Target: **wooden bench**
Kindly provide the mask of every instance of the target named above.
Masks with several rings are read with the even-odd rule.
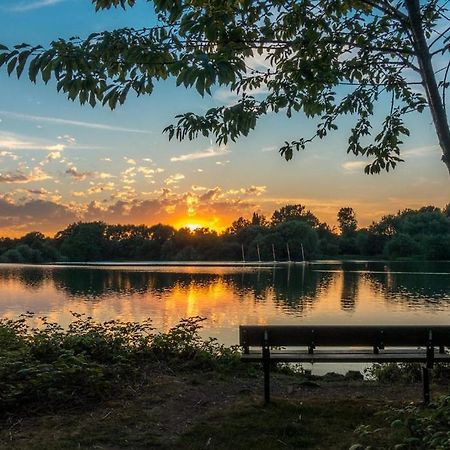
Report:
[[[436,362],[450,362],[450,354],[446,353],[445,348],[450,346],[450,326],[398,326],[394,325],[366,326],[329,326],[325,325],[287,326],[244,326],[240,325],[240,344],[243,348],[242,361],[262,363],[264,374],[264,397],[266,402],[270,402],[270,368],[273,363],[381,363],[423,363],[423,392],[425,404],[430,402],[429,371]]]

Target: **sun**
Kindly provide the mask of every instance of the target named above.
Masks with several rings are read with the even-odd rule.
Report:
[[[183,227],[187,228],[191,231],[195,231],[197,229],[202,228],[202,225],[201,225],[197,223],[187,223],[189,224],[185,224]]]

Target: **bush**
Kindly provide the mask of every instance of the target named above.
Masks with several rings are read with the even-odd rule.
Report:
[[[380,448],[402,450],[444,450],[450,448],[450,396],[444,396],[434,403],[425,408],[410,404],[403,408],[391,408],[383,413],[387,422],[387,427],[374,429],[367,425],[361,425],[355,431],[359,438],[360,443],[354,445],[350,448],[359,449],[371,448],[375,449]],[[362,443],[371,444],[376,441],[377,446],[370,445],[365,447]]]
[[[239,360],[237,348],[226,348],[213,339],[202,340],[198,334],[203,318],[197,317],[185,319],[166,333],[155,333],[149,320],[139,323],[116,320],[98,323],[83,315],[73,313],[74,319],[66,329],[41,317],[42,327],[32,329],[28,322],[36,317],[29,313],[16,320],[0,319],[0,411],[6,412],[29,405],[51,407],[69,402],[73,405],[108,396],[126,383],[132,382],[163,363],[174,368],[192,367],[206,369],[225,369],[233,366]]]

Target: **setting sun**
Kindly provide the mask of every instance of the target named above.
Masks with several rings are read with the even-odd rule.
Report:
[[[188,223],[190,224],[186,224],[182,227],[190,229],[192,231],[193,231],[199,228],[202,228],[202,225],[195,223]]]

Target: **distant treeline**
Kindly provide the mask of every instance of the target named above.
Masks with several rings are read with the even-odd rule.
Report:
[[[222,234],[207,228],[192,229],[182,228],[178,230],[168,225],[110,225],[103,222],[73,223],[50,239],[39,232],[31,232],[20,238],[0,238],[0,262],[21,263],[36,263],[66,261],[119,261],[168,260],[183,261],[206,260],[242,260],[242,248],[247,261],[258,260],[258,248],[262,261],[271,261],[275,258],[280,261],[288,259],[288,248],[292,260],[302,260],[302,246],[306,259],[326,257],[354,256],[395,258],[412,258],[434,260],[450,260],[450,204],[442,209],[432,206],[423,207],[417,210],[406,209],[394,215],[385,216],[379,221],[366,228],[359,228],[354,211],[349,207],[341,208],[337,214],[338,228],[333,228],[322,222],[301,204],[284,206],[272,214],[270,220],[255,212],[251,219],[239,218]]]

